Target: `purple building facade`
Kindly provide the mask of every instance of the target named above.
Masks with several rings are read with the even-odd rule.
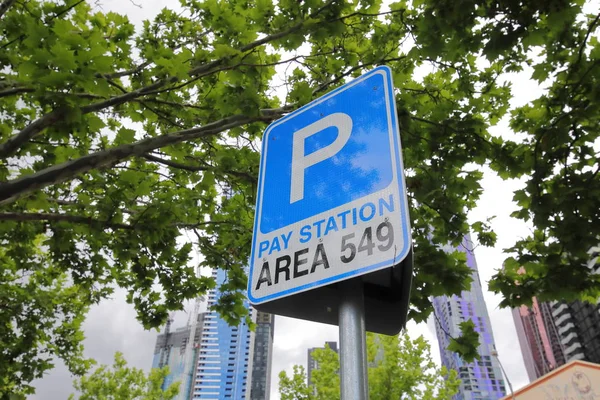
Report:
[[[462,244],[458,249],[448,246],[443,249],[448,252],[461,251],[465,253],[467,258],[467,265],[471,268],[473,280],[469,291],[463,291],[460,296],[443,296],[432,298],[436,317],[435,324],[442,362],[445,367],[456,370],[461,382],[459,392],[452,400],[496,400],[504,397],[506,391],[500,365],[496,355],[495,344],[490,321],[484,298],[476,261],[472,250],[473,246],[469,236],[466,236]],[[460,337],[459,323],[472,319],[476,329],[480,336],[480,345],[478,349],[480,359],[468,364],[457,354],[447,350],[451,337]]]

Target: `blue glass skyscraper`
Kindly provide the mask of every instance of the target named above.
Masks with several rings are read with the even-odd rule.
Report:
[[[171,319],[167,324],[165,332],[158,335],[153,358],[152,368],[160,368],[165,366],[169,366],[169,374],[165,379],[162,386],[165,389],[175,382],[180,382],[180,391],[177,400],[190,398],[190,392],[196,367],[195,365],[198,355],[198,345],[202,332],[203,327],[204,313],[194,315],[197,319],[196,324],[189,324],[184,327],[178,328],[174,331],[171,330]],[[192,330],[196,330],[192,338],[190,334]],[[187,350],[191,354],[186,354]]]
[[[459,393],[455,395],[454,400],[494,400],[502,398],[505,394],[505,386],[499,362],[496,356],[495,344],[490,321],[485,302],[476,261],[472,250],[473,246],[469,236],[466,236],[460,248],[456,249],[449,246],[443,250],[450,252],[457,250],[464,252],[467,258],[467,265],[471,268],[473,280],[469,291],[463,291],[460,296],[441,296],[433,299],[434,310],[436,315],[435,321],[436,331],[440,348],[442,363],[447,368],[456,370],[461,381]],[[464,362],[459,355],[447,350],[451,337],[460,337],[460,323],[471,319],[475,325],[475,330],[480,334],[480,344],[478,351],[481,359],[470,363]]]
[[[248,398],[249,394],[251,377],[251,366],[253,343],[253,338],[247,324],[243,323],[236,327],[229,326],[215,311],[210,311],[211,306],[217,302],[221,295],[218,289],[214,289],[209,292],[208,299],[208,311],[205,315],[199,350],[195,381],[192,393],[192,399],[203,399],[220,400],[224,399],[241,400]],[[212,271],[218,287],[226,280],[226,272],[222,270]],[[250,308],[247,302],[246,307]]]

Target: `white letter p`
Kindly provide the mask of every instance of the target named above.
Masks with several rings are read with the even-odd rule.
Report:
[[[344,113],[333,113],[295,132],[293,136],[293,143],[291,169],[291,181],[290,204],[300,200],[304,198],[304,185],[305,171],[307,168],[334,156],[342,149],[349,139],[353,124],[351,117]],[[338,134],[335,140],[329,145],[321,148],[306,156],[304,155],[305,151],[305,139],[327,128],[333,126],[338,129]]]

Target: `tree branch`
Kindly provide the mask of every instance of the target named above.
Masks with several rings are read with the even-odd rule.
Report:
[[[51,21],[67,13],[73,9],[80,4],[84,2],[85,2],[85,0],[81,0],[76,3],[72,4],[72,5],[67,7],[51,17],[50,20]]]
[[[181,107],[192,108],[202,110],[210,110],[211,108],[207,106],[205,107],[187,103],[181,103],[153,98],[146,98],[142,99],[133,99],[133,101],[140,102],[150,102],[160,104],[171,105],[177,107]],[[75,93],[54,91],[43,92],[48,93],[53,95],[72,96],[89,99],[101,100],[106,100],[107,97],[89,93]],[[0,98],[16,94],[33,92],[37,89],[30,87],[12,87],[12,88],[0,91]],[[117,87],[121,92],[128,93],[123,87],[119,85],[106,75],[102,76],[98,75],[98,77],[106,79],[108,83],[115,87]],[[144,96],[149,95],[155,93],[145,93]]]
[[[14,87],[9,89],[1,91],[0,92],[0,98],[10,96],[16,94],[22,93],[33,92],[36,90],[32,88],[20,87]]]
[[[210,170],[217,169],[216,167],[209,164],[203,166],[197,165],[189,165],[180,163],[170,160],[162,158],[150,154],[146,154],[142,156],[148,160],[162,164],[173,168],[180,169],[192,172],[198,172]],[[244,172],[234,171],[227,171],[223,171],[225,174],[247,179],[252,182],[255,182],[258,178]]]
[[[134,229],[131,225],[98,220],[90,217],[53,213],[27,213],[3,212],[0,215],[0,221],[17,221],[21,222],[28,221],[63,221],[68,222],[81,223],[96,226],[104,226],[109,228],[122,229]]]
[[[46,128],[52,125],[65,116],[66,109],[57,109],[39,118],[31,123],[18,133],[9,138],[6,142],[0,144],[0,158],[7,158],[13,154],[26,142]],[[122,95],[113,97],[107,100],[81,107],[81,113],[86,114],[92,112],[96,112],[108,107],[119,105],[143,95],[148,91],[153,90],[166,84],[165,80],[160,80],[153,84]]]
[[[443,332],[445,333],[448,338],[453,339],[455,338],[443,327],[443,326],[435,310],[435,308],[433,308],[433,313],[435,318],[438,323],[438,325]]]
[[[456,129],[448,125],[434,121],[433,121],[415,116],[416,115],[410,115],[409,113],[409,118],[425,123],[442,128],[447,129],[449,129],[454,132],[458,132]]]
[[[59,205],[68,206],[81,206],[81,204],[80,204],[75,201],[61,199],[49,198],[48,200]]]
[[[202,137],[218,134],[229,129],[250,123],[260,121],[269,122],[281,116],[289,107],[284,107],[279,109],[270,109],[264,110],[261,116],[250,117],[243,115],[234,115],[199,127],[183,130],[160,136],[147,138],[142,140],[86,155],[80,158],[49,167],[35,173],[14,179],[0,184],[0,206],[12,203],[23,196],[48,186],[61,183],[72,179],[79,175],[91,170],[113,166],[133,156],[143,156],[147,153],[158,148]]]
[[[3,16],[8,10],[15,2],[17,0],[6,0],[0,4],[0,20]]]
[[[385,15],[389,15],[399,13],[403,13],[407,11],[403,9],[398,9],[400,10],[394,10],[378,13],[374,13],[356,12],[343,16],[337,19],[338,20],[342,20],[350,18],[354,16],[376,17]]]
[[[143,95],[152,90],[156,89],[165,85],[168,82],[164,80],[159,80],[153,84],[124,94],[119,96],[116,96],[102,102],[90,104],[81,108],[82,114],[86,114],[92,112],[96,112],[106,108],[119,105],[131,100],[133,100]]]
[[[37,134],[57,121],[63,114],[56,110],[41,117],[34,121],[18,133],[9,138],[6,142],[0,144],[0,158],[5,158],[13,154],[22,145]],[[154,90],[171,83],[175,83],[178,79],[174,77],[161,79],[150,85],[122,95],[111,98],[102,102],[90,104],[81,108],[81,113],[85,114],[102,110],[102,109],[119,105],[135,99]],[[335,2],[335,0],[331,0],[305,20],[283,31],[269,35],[261,39],[257,40],[238,49],[240,53],[247,52],[255,48],[286,36],[297,31],[307,24],[308,20],[315,17],[321,12]],[[189,75],[193,77],[203,76],[215,72],[214,70],[224,62],[232,58],[234,56],[227,56],[199,66],[190,70]]]
[[[241,47],[238,51],[242,53],[249,51],[260,46],[282,38],[299,30],[307,24],[307,20],[315,17],[325,9],[335,2],[335,0],[331,0],[314,13],[310,15],[307,19],[300,22],[286,30],[272,34]],[[232,58],[232,56],[228,56],[197,67],[192,69],[189,74],[190,76],[194,76],[205,73],[218,66],[225,61]]]
[[[588,39],[595,26],[598,22],[600,19],[600,14],[598,14],[594,20],[592,22],[589,27],[582,43],[579,49],[578,55],[578,59],[575,65],[579,64],[582,58],[585,47]]]
[[[23,144],[31,139],[45,128],[53,124],[65,116],[66,111],[64,108],[60,108],[49,113],[31,123],[18,133],[12,136],[5,142],[0,145],[0,158],[7,158],[19,149]]]
[[[242,229],[247,230],[247,227],[245,227],[241,225],[236,221],[201,221],[203,222],[194,223],[180,224],[176,224],[178,228],[191,229],[195,230],[195,229],[207,226],[216,225],[231,225],[242,228]]]
[[[176,107],[180,107],[191,108],[205,111],[210,110],[213,108],[206,106],[205,107],[187,103],[179,103],[174,101],[170,101],[153,98],[144,98],[143,101],[145,102],[149,102],[159,104],[170,105]]]
[[[43,130],[53,124],[63,116],[64,110],[56,110],[39,118],[30,124],[21,131],[11,137],[5,142],[0,145],[0,158],[4,158],[8,157],[18,150],[19,147]],[[96,112],[106,108],[119,105],[135,99],[167,84],[176,82],[178,78],[173,77],[165,79],[161,79],[150,85],[122,95],[113,97],[104,101],[88,105],[81,108],[81,113],[86,114],[92,112]],[[302,22],[294,27],[280,33],[268,36],[249,45],[242,47],[240,51],[244,52],[271,41],[284,36],[300,28],[306,22]],[[228,56],[203,65],[191,70],[189,74],[193,76],[201,74],[205,75],[213,72],[216,67],[231,56]]]
[[[171,160],[165,159],[148,154],[144,154],[142,157],[150,161],[156,162],[173,168],[180,169],[192,172],[199,172],[208,170],[208,168],[203,166],[194,166],[178,163]]]
[[[406,58],[409,56],[400,56],[394,58],[386,59],[382,59],[368,63],[358,65],[348,70],[334,78],[324,83],[318,87],[313,91],[313,95],[315,95],[322,91],[326,89],[330,86],[338,82],[349,75],[358,70],[375,64],[382,64],[386,62],[394,61],[398,61]]]
[[[586,183],[588,184],[592,182],[599,173],[600,171],[600,166],[598,166],[595,172],[593,172],[591,176],[587,179],[586,178]]]
[[[119,78],[135,74],[136,73],[140,72],[145,68],[152,63],[151,61],[147,61],[132,69],[128,70],[120,71],[108,74],[98,74],[95,76],[103,78],[112,79]]]

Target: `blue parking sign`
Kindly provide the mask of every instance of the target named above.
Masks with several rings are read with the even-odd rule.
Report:
[[[264,133],[250,267],[248,297],[252,303],[259,304],[395,265],[409,254],[411,242],[401,151],[391,73],[389,67],[379,67],[271,124]]]

